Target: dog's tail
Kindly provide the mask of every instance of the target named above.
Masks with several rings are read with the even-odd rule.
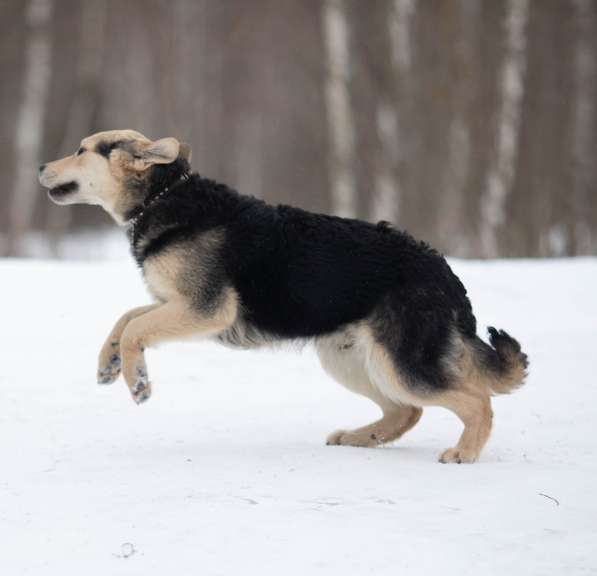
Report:
[[[519,342],[504,331],[489,326],[488,330],[490,345],[476,336],[474,341],[475,357],[475,362],[488,386],[494,394],[506,394],[510,393],[522,385],[527,375],[527,370],[529,363],[527,355],[522,352]]]

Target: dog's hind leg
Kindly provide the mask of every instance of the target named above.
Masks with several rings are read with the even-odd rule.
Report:
[[[130,321],[156,308],[159,304],[154,304],[135,308],[125,313],[116,323],[105,342],[100,352],[98,366],[97,380],[99,384],[112,384],[118,377],[121,371],[122,360],[121,362],[120,342],[123,332]]]
[[[454,364],[452,368],[454,381],[450,388],[443,390],[426,389],[407,385],[401,376],[386,348],[371,338],[369,356],[369,367],[372,379],[383,393],[397,402],[406,402],[416,406],[441,406],[454,412],[464,424],[464,429],[456,447],[445,450],[439,457],[440,462],[446,463],[451,462],[460,463],[476,461],[491,432],[492,420],[492,413],[489,388],[478,376],[471,364],[470,357],[464,348],[462,354],[450,360]]]
[[[217,306],[208,312],[201,312],[190,306],[185,300],[174,300],[161,305],[129,322],[121,336],[122,368],[123,375],[134,401],[139,404],[148,399],[152,395],[144,355],[144,349],[168,340],[177,340],[195,336],[207,336],[216,334],[230,327],[236,319],[237,309],[237,297],[233,291],[223,293]]]
[[[327,439],[327,445],[346,445],[362,447],[374,447],[397,439],[417,424],[422,414],[422,409],[408,405],[396,404],[383,395],[373,386],[366,368],[364,355],[348,330],[339,334],[319,339],[315,345],[322,365],[326,372],[338,382],[353,392],[363,395],[374,402],[382,409],[383,417],[379,420],[366,426],[353,430],[338,430],[329,435]]]
[[[477,460],[482,449],[490,436],[492,424],[492,412],[489,394],[476,394],[469,390],[458,390],[445,393],[436,399],[436,403],[454,412],[464,424],[464,429],[457,445],[444,451],[439,457],[439,461],[443,463],[470,463]]]

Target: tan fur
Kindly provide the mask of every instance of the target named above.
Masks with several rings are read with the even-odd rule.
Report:
[[[475,350],[467,345],[460,345],[458,354],[452,359],[453,367],[456,377],[467,383],[471,389],[486,392],[491,395],[496,394],[507,394],[512,392],[523,384],[527,374],[524,364],[517,359],[513,359],[510,363],[511,368],[508,372],[502,375],[498,375],[491,371],[486,370],[479,364]]]
[[[440,462],[472,462],[477,459],[490,434],[492,421],[489,383],[473,362],[471,351],[460,341],[455,340],[447,361],[454,380],[453,388],[440,392],[433,391],[419,392],[417,388],[411,388],[397,370],[387,350],[375,340],[373,333],[366,322],[361,322],[329,337],[318,339],[316,347],[324,369],[339,382],[354,392],[367,397],[379,405],[383,413],[382,419],[367,426],[351,431],[342,430],[335,432],[328,437],[328,443],[371,447],[397,439],[413,427],[419,421],[424,406],[441,406],[454,412],[464,424],[464,430],[456,447],[444,451],[440,456]]]
[[[118,320],[105,342],[100,352],[98,364],[98,383],[103,384],[111,384],[117,379],[121,371],[121,361],[120,342],[123,332],[130,321],[156,308],[159,304],[154,304],[135,308],[127,312]]]
[[[156,256],[147,259],[144,265],[144,276],[149,292],[155,299],[161,302],[166,302],[180,295],[179,288],[180,278],[181,272],[185,264],[183,249],[179,248],[177,249],[168,249],[161,252]]]
[[[183,299],[173,299],[135,318],[128,323],[122,334],[120,343],[122,358],[122,373],[134,399],[138,402],[146,400],[151,395],[151,386],[147,378],[147,370],[143,352],[146,347],[154,346],[165,341],[182,339],[199,336],[205,337],[219,333],[234,323],[238,308],[238,298],[233,289],[226,289],[217,306],[209,316],[200,314]],[[144,386],[139,389],[140,382]]]
[[[189,297],[201,290],[202,286],[209,281],[204,272],[209,267],[204,265],[204,260],[212,260],[218,257],[217,252],[223,241],[224,232],[220,229],[215,229],[203,233],[187,242],[177,244],[173,247],[165,249],[155,256],[150,256],[145,260],[143,269],[145,281],[152,296],[158,301],[165,302],[176,297]]]
[[[153,257],[147,259],[144,268],[145,280],[150,293],[158,303],[133,309],[122,316],[116,324],[107,339],[100,353],[98,375],[98,382],[106,384],[113,382],[119,375],[121,368],[121,356],[120,341],[127,325],[136,318],[156,309],[161,305],[170,301],[187,302],[190,309],[190,294],[197,290],[197,283],[201,281],[201,263],[188,258],[190,252],[184,243],[174,248],[168,249]],[[196,242],[203,250],[194,250],[194,254],[203,254],[206,258],[213,257],[213,251],[217,250],[222,238],[222,233],[216,230],[203,234]],[[189,285],[186,279],[187,275],[193,279],[193,286]],[[218,301],[214,315],[223,304]],[[231,305],[224,303],[224,307]]]
[[[347,445],[365,447],[377,446],[397,439],[417,424],[422,414],[422,409],[395,403],[385,395],[373,384],[367,364],[367,343],[363,338],[363,325],[355,324],[333,335],[317,339],[316,347],[322,366],[330,376],[347,388],[370,399],[381,408],[383,415],[381,419],[369,425],[353,430],[338,430],[328,436],[327,443],[333,445]]]
[[[493,414],[489,395],[482,393],[477,389],[467,386],[465,382],[462,390],[451,390],[435,396],[433,400],[437,405],[447,408],[456,414],[464,424],[464,429],[456,447],[445,450],[440,456],[440,461],[444,463],[455,462],[460,463],[476,461],[489,437],[491,432]]]

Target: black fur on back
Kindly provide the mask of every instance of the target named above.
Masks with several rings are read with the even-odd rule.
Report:
[[[210,230],[222,230],[224,240],[217,259],[209,264],[210,292],[215,294],[226,286],[232,286],[239,295],[246,324],[257,331],[281,339],[309,338],[328,334],[352,322],[368,319],[378,341],[384,344],[407,379],[413,382],[423,382],[431,388],[444,388],[451,384],[441,361],[448,352],[454,330],[465,339],[475,338],[476,323],[465,288],[439,253],[386,223],[372,224],[361,221],[311,213],[284,205],[272,206],[252,197],[243,196],[225,186],[193,174],[189,181],[179,183],[163,198],[148,207],[135,227],[133,253],[139,265],[168,246],[193,239]],[[176,181],[188,167],[180,158],[175,164],[153,168],[148,195]]]

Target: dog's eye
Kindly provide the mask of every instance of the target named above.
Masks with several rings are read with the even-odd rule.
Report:
[[[81,147],[77,150],[76,155],[79,156],[81,155],[86,151],[85,148]]]

